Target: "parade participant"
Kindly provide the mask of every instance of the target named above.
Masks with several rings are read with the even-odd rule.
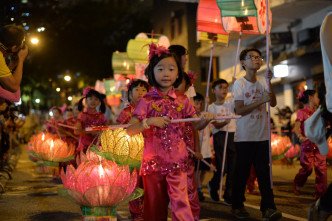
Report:
[[[262,220],[276,220],[282,217],[281,211],[277,210],[274,201],[274,196],[271,184],[269,154],[269,140],[266,104],[268,101],[272,107],[276,106],[276,98],[271,85],[271,79],[273,74],[270,70],[268,73],[268,82],[263,76],[257,76],[257,72],[260,68],[262,64],[262,58],[261,53],[258,49],[252,48],[244,49],[240,54],[240,61],[243,68],[246,72],[245,76],[237,80],[234,84],[234,89],[235,111],[237,115],[242,115],[242,117],[236,120],[236,129],[234,138],[237,158],[232,189],[232,212],[235,217],[240,218],[246,218],[250,216],[244,207],[246,182],[249,176],[252,163],[257,175],[260,193],[261,193],[261,204]],[[271,92],[267,91],[270,86]]]
[[[113,124],[112,114],[112,110],[110,106],[107,103],[106,95],[105,94],[101,94],[101,97],[105,105],[105,112],[104,114],[107,121],[107,124]]]
[[[226,186],[223,197],[224,199],[224,204],[228,205],[232,205],[232,183],[234,171],[235,160],[234,134],[236,126],[236,120],[232,119],[218,122],[211,123],[214,127],[212,131],[213,137],[213,145],[215,153],[216,163],[216,167],[217,171],[214,173],[213,177],[207,184],[207,185],[211,199],[215,201],[219,201],[219,196],[218,192],[220,185],[221,174],[223,163],[224,145],[226,137],[227,130],[229,131],[228,136],[226,156],[225,167],[224,173],[227,174],[226,181]],[[223,79],[219,79],[212,83],[212,92],[217,100],[208,107],[208,112],[213,113],[217,116],[227,116],[231,115],[230,108],[231,105],[229,101],[226,101],[229,86],[227,81]]]
[[[298,173],[295,177],[293,184],[293,191],[296,195],[300,195],[300,188],[303,187],[308,177],[312,173],[313,165],[315,170],[316,179],[315,184],[315,199],[317,199],[324,194],[327,188],[327,175],[326,156],[322,155],[319,150],[316,144],[312,142],[305,136],[304,127],[304,121],[310,117],[315,111],[319,104],[318,93],[314,90],[304,90],[299,93],[298,97],[299,101],[303,103],[304,107],[298,111],[295,126],[295,132],[298,137],[301,144],[301,154],[300,159],[301,167]]]
[[[59,134],[57,125],[55,124],[62,122],[63,120],[62,113],[60,109],[60,108],[54,106],[49,110],[51,111],[53,116],[52,117],[47,123],[46,128],[47,128],[47,132],[54,134]]]
[[[20,26],[12,25],[6,25],[0,29],[0,85],[5,89],[13,93],[19,90],[23,72],[23,63],[28,53],[28,47],[24,44],[25,38],[25,33],[24,29]],[[11,63],[8,67],[5,61],[4,57],[10,57]],[[16,68],[13,74],[10,71],[16,67]]]
[[[128,135],[132,136],[143,131],[144,141],[144,150],[141,171],[145,191],[144,196],[144,219],[154,221],[167,220],[168,208],[169,199],[171,202],[171,208],[172,220],[190,221],[194,220],[191,210],[188,198],[187,179],[188,154],[186,149],[186,145],[182,138],[184,128],[182,123],[177,123],[169,124],[172,119],[180,119],[193,117],[197,117],[196,112],[189,100],[188,97],[180,92],[174,90],[173,86],[176,87],[182,82],[183,72],[180,65],[180,61],[164,47],[150,44],[149,63],[147,68],[148,80],[153,89],[141,98],[133,113],[133,116],[130,122],[132,124],[127,130]],[[204,114],[202,121],[197,121],[193,124],[196,129],[200,129],[206,126],[214,116],[210,114]]]
[[[132,113],[134,109],[138,103],[141,97],[145,95],[148,91],[149,90],[149,86],[147,82],[139,79],[134,80],[132,79],[128,84],[127,86],[128,100],[130,102],[128,106],[123,109],[122,110],[117,120],[118,124],[128,124],[131,119],[132,115]],[[144,206],[143,204],[144,200],[144,196],[141,197],[135,200],[129,202],[129,208],[131,215],[132,220],[138,221],[139,220],[144,220],[144,215],[143,210]],[[143,184],[142,177],[138,175],[136,187],[143,188],[144,190]]]
[[[78,102],[76,102],[73,107],[73,114],[75,118],[77,118],[80,112],[78,109]]]
[[[184,140],[188,148],[189,148],[195,152],[195,154],[188,153],[189,158],[188,159],[187,183],[188,192],[188,196],[192,213],[194,217],[194,220],[199,220],[200,210],[200,205],[199,200],[196,183],[195,172],[195,158],[199,160],[204,158],[200,152],[199,141],[195,139],[195,133],[198,139],[198,131],[194,130],[193,126],[191,122],[186,122],[184,127],[183,136]],[[182,83],[174,89],[184,94],[187,92],[188,88],[192,86],[194,79],[193,75],[189,76],[188,74],[184,72],[183,77]]]
[[[90,145],[98,143],[98,135],[101,133],[97,131],[85,131],[85,128],[90,127],[106,125],[106,119],[104,115],[105,110],[105,106],[100,94],[100,93],[90,87],[84,89],[83,96],[80,100],[78,104],[78,110],[82,112],[78,116],[76,125],[75,134],[80,135],[78,147],[77,152],[81,151],[86,152]],[[86,99],[86,111],[83,110],[83,100]],[[97,111],[97,107],[100,105],[100,112]]]
[[[199,137],[200,151],[203,157],[203,159],[209,163],[211,163],[212,154],[211,150],[210,141],[210,125],[209,125],[203,129],[199,131]],[[202,191],[202,182],[204,181],[206,174],[210,169],[211,168],[206,165],[207,164],[201,163],[199,165],[199,170],[198,177],[196,177],[197,181],[197,189],[198,193],[199,201],[204,201],[205,198]],[[204,98],[201,94],[197,93],[196,92],[196,96],[192,99],[194,99],[194,105],[198,115],[200,115],[205,112],[204,111]]]
[[[134,109],[138,103],[141,97],[145,95],[149,90],[149,86],[147,82],[139,79],[135,79],[137,80],[132,80],[128,83],[127,88],[128,92],[128,106],[123,109],[122,110],[118,117],[117,122],[121,124],[127,124],[131,120],[132,114],[132,113]]]

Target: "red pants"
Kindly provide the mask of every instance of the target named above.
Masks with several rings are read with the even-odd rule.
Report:
[[[297,186],[302,187],[303,187],[309,175],[310,176],[313,168],[313,164],[314,166],[316,178],[315,183],[315,192],[316,196],[321,196],[326,192],[327,186],[327,173],[326,156],[320,154],[318,147],[314,149],[313,147],[305,144],[301,144],[301,153],[300,162],[302,167],[299,171],[297,175],[295,177],[294,182]]]
[[[194,161],[192,161],[193,163],[189,165],[187,175],[187,176],[188,196],[192,213],[195,221],[197,221],[199,220],[200,210],[200,203],[199,201],[197,189],[195,175],[195,166]]]
[[[189,202],[188,198],[187,179],[187,172],[177,171],[163,175],[158,173],[154,173],[142,176],[145,193],[144,194],[144,220],[149,221],[166,221],[168,212],[168,204],[171,200],[172,220],[175,221],[194,221]]]

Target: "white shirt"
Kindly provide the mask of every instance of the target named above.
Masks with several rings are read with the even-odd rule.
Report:
[[[211,158],[212,156],[211,148],[210,143],[210,124],[208,124],[205,128],[199,131],[199,139],[201,146],[201,151],[200,149],[202,156],[203,154],[203,158]]]
[[[236,130],[234,140],[235,142],[252,141],[264,141],[269,139],[268,132],[266,102],[256,108],[250,113],[236,120]],[[244,101],[244,105],[248,105],[253,103],[262,98],[263,94],[268,88],[266,78],[257,75],[257,79],[255,83],[249,82],[243,77],[237,80],[234,84],[234,100],[237,101],[241,100]]]
[[[217,105],[214,103],[210,104],[208,108],[208,112],[213,113],[218,117],[233,115],[234,113],[234,104],[232,104],[232,111],[230,111],[230,105],[231,105],[229,101],[228,101],[226,102],[225,102],[221,105]],[[228,125],[228,131],[231,132],[235,132],[236,128],[236,121],[235,119],[231,119],[230,123]],[[218,129],[214,127],[212,133],[215,134],[220,131],[227,131],[227,125],[225,125],[225,126],[219,129]]]
[[[326,32],[331,31],[332,27],[327,27],[327,25],[326,24],[328,19],[332,20],[332,12],[329,12],[325,18],[322,24],[322,26],[320,32],[321,48],[323,60],[324,72],[324,78],[326,89],[326,104],[327,108],[331,113],[332,111],[332,64],[331,64],[327,54],[326,51],[327,50],[332,50],[332,48],[327,48],[326,42],[324,43],[322,36],[324,34],[322,28],[324,25],[325,23],[324,31]],[[331,39],[328,39],[328,41],[331,41]]]

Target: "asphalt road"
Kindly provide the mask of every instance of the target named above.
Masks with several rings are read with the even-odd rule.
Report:
[[[28,159],[27,155],[24,150],[12,175],[13,179],[7,182],[6,188],[6,192],[0,196],[0,221],[23,221],[27,220],[32,221],[81,221],[81,216],[80,207],[74,203],[57,195],[57,188],[62,185],[60,180],[54,181],[51,175],[38,172],[35,164]],[[294,166],[284,166],[277,164],[273,165],[273,174],[275,201],[277,206],[283,213],[282,221],[293,220],[297,220],[302,221],[306,220],[308,207],[314,200],[314,173],[310,176],[300,196],[295,196],[292,191],[292,181],[299,168],[299,164],[297,161]],[[220,202],[215,202],[209,199],[208,191],[206,187],[203,190],[206,198],[204,202],[201,202],[201,215],[200,220],[235,220],[231,214],[230,207],[225,205]],[[260,196],[246,194],[246,206],[251,216],[248,220],[261,220],[261,214],[259,210]],[[118,206],[117,210],[118,220],[128,220],[129,213],[127,204]],[[332,170],[330,166],[328,170],[328,183],[332,183]],[[211,172],[206,179],[205,184],[212,175]],[[328,220],[332,221],[332,217]]]

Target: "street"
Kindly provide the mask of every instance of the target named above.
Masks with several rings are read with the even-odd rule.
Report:
[[[46,174],[38,173],[36,169],[36,165],[28,159],[27,153],[23,150],[15,170],[12,174],[13,179],[9,181],[6,186],[6,192],[0,196],[0,221],[7,221],[12,220],[19,221],[23,220],[40,221],[77,221],[81,220],[81,214],[80,207],[74,203],[57,195],[57,188],[62,185],[60,180],[53,181],[51,174]],[[314,200],[314,176],[312,173],[304,187],[300,196],[295,196],[292,191],[292,181],[299,168],[299,164],[297,161],[294,166],[284,166],[276,164],[273,167],[274,191],[277,208],[283,212],[283,216],[282,220],[297,220],[302,221],[306,220],[308,207]],[[234,220],[229,207],[222,204],[222,202],[215,202],[210,200],[207,188],[204,188],[205,201],[201,203],[201,215],[200,220]],[[246,194],[246,207],[251,216],[250,220],[261,220],[261,214],[259,210],[259,206],[260,196]],[[117,210],[118,220],[128,220],[129,213],[128,204],[118,206]],[[332,171],[330,167],[328,170],[328,183],[332,182]],[[204,183],[212,176],[211,172]],[[331,216],[329,220],[332,220]]]

